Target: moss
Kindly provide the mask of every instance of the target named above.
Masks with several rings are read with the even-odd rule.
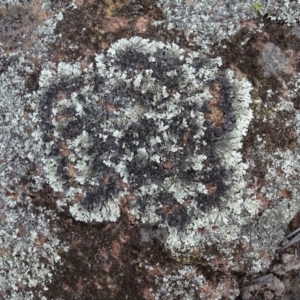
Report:
[[[261,12],[263,8],[263,4],[259,1],[256,1],[251,8],[253,10],[254,10],[257,15],[261,15]]]

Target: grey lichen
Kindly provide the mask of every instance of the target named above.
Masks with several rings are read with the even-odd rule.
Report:
[[[1,182],[0,203],[0,287],[1,297],[8,299],[33,299],[32,288],[39,286],[46,289],[46,285],[51,281],[54,266],[59,260],[58,252],[61,247],[61,242],[52,233],[57,229],[53,228],[50,234],[49,217],[54,221],[56,217],[55,212],[40,208],[34,208],[31,204],[31,199],[28,195],[27,187],[33,193],[40,189],[44,178],[36,176],[33,180],[35,171],[34,166],[39,163],[39,147],[33,146],[38,138],[35,134],[34,113],[29,109],[30,97],[26,87],[26,81],[34,69],[33,63],[24,55],[19,52],[0,56],[0,123],[1,127],[0,142],[0,178]]]
[[[34,124],[28,122],[28,114],[26,114],[26,104],[28,97],[25,85],[26,77],[33,72],[34,66],[21,52],[9,55],[4,55],[0,57],[0,100],[1,125],[0,146],[0,177],[3,185],[8,184],[18,187],[22,176],[26,174],[30,164],[35,156],[35,148],[32,148],[32,138],[31,134],[34,129]]]
[[[226,278],[219,276],[217,287],[212,288],[212,282],[208,281],[194,266],[185,266],[178,270],[170,270],[166,269],[163,277],[157,276],[156,279],[156,283],[159,287],[155,294],[155,300],[167,300],[184,299],[188,300],[199,299],[212,299],[217,300],[226,299],[231,300],[235,299],[239,294],[237,287],[237,285]],[[177,289],[180,284],[181,288]]]
[[[50,231],[47,219],[54,219],[55,213],[45,209],[41,209],[37,212],[23,198],[21,202],[10,199],[1,191],[0,198],[0,290],[2,299],[34,299],[33,293],[31,292],[32,288],[39,286],[46,291],[53,274],[55,264],[59,262],[60,258],[58,252],[63,250],[60,240],[55,237]],[[38,294],[42,297],[42,293]]]
[[[241,29],[245,27],[251,30],[259,32],[264,25],[263,16],[274,22],[282,22],[289,26],[299,22],[300,16],[300,4],[299,0],[295,1],[291,0],[257,0],[237,1],[227,0],[221,2],[217,0],[204,1],[184,0],[162,0],[157,3],[166,15],[166,21],[156,22],[159,24],[164,23],[168,29],[176,29],[183,30],[186,36],[190,41],[191,45],[195,44],[202,48],[204,52],[213,50],[213,46],[221,44],[221,41],[228,40]],[[251,20],[256,18],[261,18],[261,23],[257,27]]]
[[[241,27],[241,21],[253,18],[256,16],[256,12],[252,9],[254,4],[257,1],[223,1],[221,2],[217,0],[207,1],[192,1],[177,0],[175,1],[158,1],[159,5],[167,16],[167,25],[168,29],[174,28],[179,29],[184,31],[188,38],[193,38],[193,42],[202,47],[205,52],[214,44],[218,44],[224,39],[236,33]]]
[[[253,114],[249,108],[251,85],[245,78],[237,79],[233,71],[228,70],[223,74],[217,74],[219,59],[212,60],[193,52],[186,52],[174,44],[170,45],[136,37],[129,40],[123,39],[111,46],[106,55],[100,54],[96,56],[96,66],[90,65],[82,71],[79,64],[59,63],[57,70],[46,69],[42,71],[39,83],[40,89],[36,96],[36,102],[39,107],[40,125],[44,146],[44,169],[48,182],[55,191],[63,193],[66,199],[59,204],[69,206],[70,213],[78,220],[89,222],[116,221],[120,216],[122,205],[138,221],[158,225],[170,229],[166,244],[174,253],[191,253],[197,246],[224,241],[240,241],[240,227],[259,211],[257,202],[243,199],[244,182],[243,177],[247,169],[240,153],[243,138]],[[197,232],[199,228],[207,228],[207,234],[201,235]],[[240,218],[241,212],[248,214],[249,218]],[[218,229],[210,231],[211,225]]]
[[[295,1],[291,0],[268,0],[265,7],[264,12],[268,14],[268,18],[269,18],[273,21],[277,21],[285,23],[289,26],[293,25],[299,22],[300,18],[300,1],[298,0]]]
[[[1,196],[0,201],[0,237],[4,247],[0,249],[0,263],[4,271],[4,281],[0,281],[0,291],[12,289],[12,299],[32,298],[33,294],[27,291],[39,285],[45,288],[49,281],[45,273],[54,272],[54,266],[59,260],[60,243],[48,219],[56,220],[56,211],[33,207],[30,195],[47,186],[55,195],[57,210],[80,222],[93,223],[113,222],[122,223],[125,218],[140,229],[143,243],[160,242],[181,265],[178,269],[167,270],[165,275],[156,277],[156,297],[160,299],[206,297],[235,297],[238,293],[235,279],[226,277],[231,272],[259,273],[268,267],[278,245],[282,241],[287,224],[297,212],[299,205],[298,177],[299,153],[297,149],[277,150],[270,154],[263,136],[257,136],[258,148],[253,150],[266,166],[266,183],[260,191],[265,199],[258,198],[254,187],[248,184],[256,180],[251,172],[256,162],[246,157],[243,142],[252,119],[252,86],[243,74],[232,64],[230,69],[220,68],[223,61],[179,46],[138,37],[122,39],[108,47],[107,51],[95,54],[90,61],[54,62],[48,59],[47,46],[57,38],[53,34],[56,23],[63,18],[63,10],[43,19],[35,16],[31,19],[30,2],[24,6],[14,0],[15,5],[8,9],[1,4],[7,15],[1,17],[0,56],[0,110],[1,114],[0,161]],[[261,14],[271,10],[270,4],[257,1],[212,1],[171,1],[159,2],[167,17],[166,23],[169,28],[183,29],[188,37],[205,51],[210,51],[212,46],[233,35],[243,26],[243,21],[258,16],[253,6],[261,8]],[[265,76],[293,74],[289,69],[289,60],[285,52],[273,43],[267,43],[260,59]],[[298,73],[289,84],[288,101],[281,101],[271,114],[275,119],[277,110],[294,111],[300,84]],[[31,33],[38,38],[29,55],[15,51]],[[215,293],[208,289],[213,284],[202,269],[207,267],[211,273],[219,272],[224,275]],[[298,16],[283,18],[278,12],[280,0],[275,2],[276,21],[281,20],[290,25]],[[300,135],[298,113],[295,109],[293,116],[287,123]],[[5,26],[14,27],[16,21],[13,17],[21,9],[20,22],[12,33]],[[42,1],[42,11],[52,5],[47,1]],[[182,266],[194,262],[198,264],[200,268]],[[255,101],[264,106],[269,98]],[[17,274],[26,267],[26,272],[23,277]],[[298,2],[286,4],[287,10]],[[33,28],[38,20],[42,20],[38,28]],[[37,82],[27,85],[35,77]],[[263,206],[263,201],[268,202],[268,207]],[[44,259],[49,262],[45,265],[41,264]],[[8,49],[16,52],[8,54]],[[224,287],[229,287],[223,295]]]
[[[44,132],[44,140],[49,147],[49,154],[52,159],[46,161],[47,169],[57,169],[64,159],[65,167],[61,171],[67,180],[57,180],[57,175],[51,174],[48,180],[57,191],[62,191],[67,187],[72,196],[82,188],[78,185],[85,185],[85,197],[79,206],[72,207],[71,211],[79,220],[114,221],[121,215],[118,206],[121,198],[129,194],[133,197],[131,206],[142,207],[145,200],[149,207],[154,204],[142,198],[149,197],[155,201],[154,209],[158,211],[161,194],[169,195],[171,203],[178,203],[178,209],[183,212],[186,210],[182,205],[186,197],[194,197],[207,191],[200,180],[182,191],[180,181],[186,177],[197,177],[201,168],[201,162],[207,159],[205,153],[213,149],[201,149],[197,141],[204,137],[205,121],[203,113],[204,105],[210,98],[207,85],[199,94],[200,85],[213,79],[218,61],[213,62],[209,70],[204,69],[196,70],[197,65],[208,64],[205,58],[194,58],[192,53],[187,55],[175,45],[167,45],[138,38],[134,38],[129,41],[121,40],[109,49],[107,57],[102,54],[96,57],[98,71],[91,73],[91,65],[86,71],[86,76],[79,76],[79,67],[60,63],[57,74],[53,74],[47,70],[43,71],[40,80],[40,86],[45,86],[40,109],[42,120],[41,126]],[[63,158],[53,155],[56,148],[58,152],[62,137],[66,142],[66,148],[71,151],[69,157]],[[54,105],[59,92],[59,86],[69,91],[69,99],[59,101]],[[163,213],[153,212],[157,220],[169,218]],[[51,116],[60,115],[61,121],[49,122]],[[72,162],[74,174],[67,173],[67,167]],[[52,85],[43,83],[53,77]],[[170,170],[162,165],[171,164]],[[211,129],[211,136],[218,129]],[[193,145],[188,145],[194,137]],[[210,172],[208,168],[203,174]],[[140,204],[133,205],[137,200]],[[182,220],[182,225],[188,220]],[[58,137],[53,140],[50,136]]]

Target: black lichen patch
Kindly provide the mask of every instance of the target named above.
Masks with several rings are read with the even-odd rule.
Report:
[[[39,89],[39,85],[38,81],[39,79],[40,71],[38,68],[31,73],[27,75],[25,82],[25,86],[30,93],[31,93],[38,90]]]
[[[244,154],[256,148],[259,144],[257,140],[258,136],[267,141],[267,150],[271,153],[279,149],[293,148],[295,145],[295,132],[292,125],[285,125],[288,120],[292,118],[292,114],[288,112],[276,111],[275,106],[282,101],[280,89],[283,89],[282,80],[288,82],[291,76],[292,70],[287,70],[284,73],[280,72],[281,80],[275,73],[275,64],[274,69],[270,69],[267,74],[261,64],[262,53],[264,46],[270,43],[275,47],[279,47],[282,51],[291,50],[299,51],[299,43],[295,42],[294,38],[291,33],[291,29],[285,25],[272,22],[265,17],[264,22],[265,27],[262,33],[253,32],[246,28],[244,28],[228,41],[222,43],[226,45],[226,49],[219,48],[218,53],[222,58],[224,62],[224,68],[231,67],[237,67],[242,73],[247,74],[247,76],[255,88],[252,94],[254,101],[252,107],[254,117],[250,124],[248,133],[244,140]],[[264,170],[259,171],[255,171],[260,173],[260,179],[263,180],[264,175]],[[257,99],[262,99],[262,105],[254,104]],[[274,92],[271,97],[267,94],[270,90]]]
[[[295,96],[295,97],[292,98],[292,100],[294,104],[294,108],[298,110],[300,109],[300,91],[298,91]]]
[[[72,60],[81,57],[90,57],[95,53],[108,48],[113,43],[122,38],[130,38],[136,36],[153,39],[164,42],[176,43],[183,47],[194,49],[199,48],[192,45],[186,38],[183,32],[175,29],[169,30],[166,28],[166,24],[152,25],[156,21],[161,21],[165,19],[164,13],[156,5],[154,0],[139,1],[127,1],[121,0],[113,1],[109,0],[103,1],[82,1],[78,0],[77,8],[67,9],[64,13],[64,17],[58,24],[55,30],[55,34],[58,35],[58,39],[49,50],[52,56],[59,58],[63,56],[65,60]]]
[[[127,219],[123,217],[120,223],[97,225],[92,226],[77,222],[65,216],[61,215],[59,221],[59,229],[58,236],[70,247],[67,253],[60,253],[61,259],[61,263],[56,265],[56,270],[51,282],[48,286],[48,290],[43,293],[46,298],[53,299],[109,299],[113,300],[134,299],[144,299],[145,290],[150,288],[155,289],[156,286],[154,274],[150,274],[145,266],[149,265],[154,266],[159,262],[160,267],[169,266],[175,269],[179,265],[170,259],[169,253],[163,249],[162,245],[156,240],[152,242],[142,242],[139,227],[130,225]]]
[[[30,14],[30,10],[26,7],[19,5],[12,6],[6,11],[2,11],[0,18],[0,41],[7,47],[13,47],[17,46],[20,42],[24,40],[24,35],[26,32],[26,28],[33,27],[35,20],[36,22],[36,17]]]
[[[144,69],[153,70],[152,76],[161,82],[162,86],[166,86],[168,90],[175,90],[179,88],[178,85],[183,76],[183,71],[181,67],[181,62],[178,56],[174,56],[174,57],[166,55],[166,50],[158,51],[153,54],[153,61],[149,61],[149,54],[142,53],[135,49],[127,49],[118,53],[116,59],[116,65],[118,65],[122,71],[128,70],[128,76],[133,76],[136,74],[131,74],[131,70],[135,72],[139,69],[142,73]],[[166,76],[171,71],[176,72],[176,76]]]
[[[102,183],[100,183],[98,187],[87,191],[86,195],[84,198],[81,202],[82,207],[88,210],[88,211],[92,211],[95,209],[100,208],[100,209],[107,204],[107,201],[112,200],[112,198],[116,196],[116,193],[119,189],[116,183],[116,180],[114,180],[110,177],[111,178],[106,178],[106,180]]]
[[[39,2],[31,5],[27,3],[24,5],[9,5],[7,9],[0,10],[0,41],[4,46],[5,49],[8,50],[16,49],[20,47],[27,49],[32,44],[35,36],[35,30],[40,21],[44,20],[46,18],[46,14],[41,9]]]
[[[74,120],[69,121],[63,129],[62,132],[62,137],[65,139],[73,139],[77,137],[78,135],[82,133],[83,127],[83,123],[81,119],[82,118],[76,117],[72,119]]]
[[[60,81],[49,86],[41,98],[39,106],[39,114],[41,118],[41,124],[43,131],[43,138],[44,142],[48,142],[53,139],[53,133],[54,127],[51,122],[52,114],[52,110],[54,106],[54,103],[59,101],[59,93],[62,92],[67,96],[70,96],[72,92],[76,91],[82,86],[83,82],[83,78],[77,77],[79,78],[66,79],[60,80]],[[72,128],[68,128],[73,130],[71,133],[65,129],[63,133],[66,136],[70,135],[70,137],[74,136],[79,130],[76,126],[79,126],[82,130],[82,126],[81,122],[77,122]],[[68,112],[64,111],[64,112],[68,118]]]
[[[163,221],[168,223],[167,224],[171,227],[176,227],[180,229],[182,229],[189,219],[186,206],[177,202],[173,195],[166,193],[161,193],[160,195],[159,193],[157,200],[160,205],[160,206],[156,211],[157,214],[161,216]]]

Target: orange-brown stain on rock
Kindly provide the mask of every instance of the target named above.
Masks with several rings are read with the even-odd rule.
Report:
[[[269,252],[265,251],[260,252],[260,255],[259,255],[261,259],[269,259],[270,257],[270,256]]]
[[[8,251],[8,248],[3,247],[1,248],[0,249],[0,257],[4,257]]]
[[[150,270],[148,270],[148,274],[151,276],[162,276],[166,273],[165,272],[161,267],[156,267]]]
[[[192,128],[188,127],[186,131],[184,133],[182,139],[182,143],[184,147],[187,147],[188,146],[188,142],[190,138],[192,130]]]
[[[24,227],[20,224],[18,226],[18,236],[21,237],[25,235],[26,233],[26,231]]]
[[[168,171],[172,169],[174,166],[175,165],[171,162],[166,162],[162,163],[163,168]]]
[[[210,92],[213,97],[212,98],[208,103],[208,107],[210,111],[210,114],[206,114],[205,116],[206,120],[207,120],[215,125],[215,126],[220,127],[223,125],[224,119],[224,114],[217,105],[221,102],[220,89],[220,84],[221,83],[217,82],[215,84],[210,86]]]
[[[22,283],[23,282],[18,282],[17,285],[20,290],[23,290],[28,286]]]
[[[147,287],[145,288],[144,288],[143,292],[143,296],[145,300],[155,300],[155,296],[153,295],[148,287]]]
[[[71,178],[75,176],[76,172],[76,169],[74,164],[73,163],[69,163],[67,168],[68,174]]]
[[[138,17],[135,24],[135,28],[138,33],[143,33],[147,31],[152,21],[152,18],[146,15],[147,16],[142,16]]]
[[[70,154],[70,149],[69,151],[68,146],[66,142],[67,141],[62,141],[61,144],[60,151],[60,155],[63,157],[68,157]]]
[[[272,203],[272,201],[268,199],[262,194],[258,192],[256,194],[255,192],[256,199],[259,200],[260,204],[260,209],[259,207],[260,212],[261,212],[269,208]]]
[[[210,184],[206,184],[205,186],[207,190],[208,194],[209,195],[213,195],[214,193],[217,189],[217,185],[214,183],[208,183]]]
[[[278,191],[278,197],[281,199],[291,199],[292,197],[292,192],[286,189],[282,189]]]
[[[44,244],[47,240],[47,238],[43,233],[39,232],[38,235],[37,239],[35,241],[35,245],[38,246],[43,246]]]
[[[108,32],[114,33],[121,29],[125,28],[129,26],[129,20],[124,17],[108,17],[110,18],[105,18],[103,22],[104,26],[100,29],[107,33]]]
[[[85,196],[81,193],[80,193],[76,195],[72,200],[71,204],[73,205],[78,203],[82,201],[84,197]]]
[[[121,250],[121,246],[118,241],[114,241],[112,242],[112,246],[111,248],[113,256],[117,259],[119,258]]]

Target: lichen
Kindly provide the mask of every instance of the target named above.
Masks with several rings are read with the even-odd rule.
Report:
[[[260,211],[258,202],[243,199],[244,178],[248,165],[242,161],[241,148],[252,114],[249,108],[251,101],[251,84],[244,78],[237,79],[232,70],[227,70],[222,74],[217,72],[220,59],[210,59],[195,52],[184,51],[174,44],[170,45],[136,37],[129,40],[122,39],[111,46],[106,55],[101,53],[96,56],[96,66],[90,65],[82,71],[79,64],[60,63],[56,70],[42,69],[39,84],[40,88],[35,98],[35,105],[39,107],[40,125],[44,147],[43,167],[47,181],[55,191],[65,195],[59,205],[69,207],[69,211],[75,219],[86,222],[117,221],[122,212],[128,214],[137,222],[159,225],[170,232],[165,244],[175,255],[190,254],[198,247],[204,247],[209,244],[227,242],[240,243],[240,227]],[[205,234],[199,234],[199,228],[205,229]],[[241,218],[240,214],[247,214],[248,218]]]
[[[166,22],[169,29],[175,28],[184,30],[187,37],[191,40],[191,44],[195,43],[203,49],[203,51],[210,51],[212,45],[218,44],[223,40],[237,33],[241,26],[242,20],[252,19],[256,17],[256,11],[252,9],[258,1],[222,1],[222,4],[219,0],[205,1],[191,1],[177,0],[175,1],[158,1],[158,4],[166,15]]]
[[[5,247],[0,249],[0,262],[5,268],[7,281],[0,281],[0,296],[15,298],[42,298],[44,289],[59,282],[62,291],[48,292],[49,298],[90,296],[95,294],[125,298],[129,295],[127,287],[142,278],[141,290],[134,296],[137,300],[142,294],[161,299],[235,297],[238,293],[236,275],[262,272],[269,267],[277,247],[283,239],[287,225],[297,212],[299,205],[299,103],[299,26],[288,27],[298,20],[298,2],[224,1],[159,1],[160,11],[150,0],[141,8],[138,2],[108,1],[95,5],[91,2],[75,1],[44,1],[32,2],[22,1],[1,1],[0,32],[0,172],[1,186],[0,221],[4,228],[0,233]],[[61,238],[71,245],[71,253],[63,253]],[[58,277],[52,282],[46,277],[46,271]],[[92,288],[81,285],[92,278]],[[59,251],[65,265],[59,268]],[[159,20],[156,24],[157,32],[153,33],[153,20]],[[18,277],[22,266],[28,272]],[[81,13],[85,18],[74,20]],[[45,269],[39,268],[46,259]],[[178,36],[181,29],[186,35]]]
[[[169,30],[173,28],[183,30],[190,41],[191,46],[195,44],[202,48],[203,51],[208,52],[212,51],[215,45],[219,45],[223,40],[228,40],[244,27],[250,25],[251,30],[259,32],[264,25],[263,18],[266,17],[273,22],[280,22],[290,26],[299,22],[300,14],[300,4],[299,0],[295,1],[285,0],[277,0],[257,1],[253,0],[241,1],[221,1],[216,0],[208,1],[179,0],[173,1],[158,1],[158,5],[162,9],[166,16],[166,21],[160,21],[156,24],[166,23]],[[252,26],[250,24],[255,18],[259,18],[260,24]]]
[[[291,0],[268,0],[270,1],[266,1],[266,5],[264,13],[268,13],[268,18],[269,18],[274,21],[278,21],[284,23],[285,23],[289,26],[290,26],[299,22],[300,16],[300,1],[298,0],[295,1]]]
[[[232,282],[228,279],[221,276],[218,277],[218,282],[217,287],[213,287],[212,282],[208,281],[194,266],[184,266],[183,268],[176,270],[170,270],[166,269],[164,276],[156,276],[156,282],[159,287],[155,293],[155,299],[157,300],[161,299],[164,300],[171,299],[169,300],[185,299],[189,300],[196,299],[212,299],[217,300],[226,299],[236,299],[239,293],[235,282]]]
[[[1,181],[0,204],[0,284],[1,297],[8,299],[33,299],[32,289],[39,286],[43,289],[52,280],[54,265],[59,262],[58,252],[63,251],[62,243],[55,236],[56,227],[49,225],[49,219],[56,220],[55,212],[39,208],[35,209],[31,202],[30,194],[34,193],[42,187],[43,178],[37,175],[36,165],[39,161],[39,150],[38,143],[34,146],[36,138],[40,137],[35,135],[36,126],[32,122],[32,113],[28,104],[29,98],[25,83],[27,78],[34,71],[34,64],[25,56],[19,52],[8,55],[2,55],[0,59],[0,111],[1,117],[0,121],[1,127],[0,142],[0,177]]]
[[[32,288],[39,286],[43,289],[47,290],[47,284],[49,284],[53,275],[54,265],[60,261],[60,257],[59,252],[66,250],[61,245],[60,240],[50,233],[50,228],[47,219],[56,217],[54,213],[44,209],[36,211],[29,205],[24,205],[24,198],[22,203],[18,203],[1,192],[0,197],[0,222],[1,226],[0,233],[0,286],[1,296],[6,299],[33,299]]]

